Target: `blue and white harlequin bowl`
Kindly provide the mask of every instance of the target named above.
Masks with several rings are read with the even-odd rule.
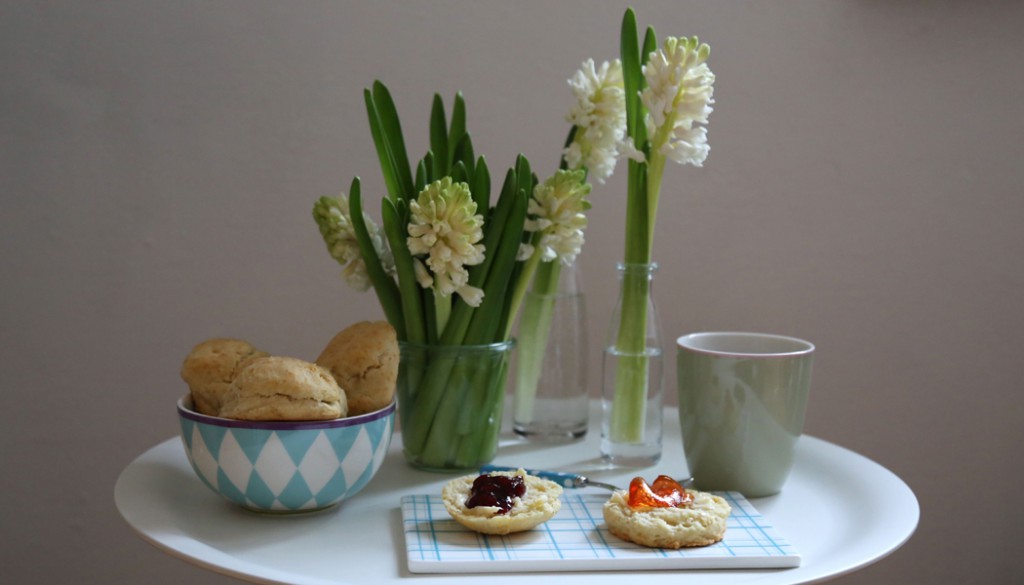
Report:
[[[273,513],[307,512],[325,509],[353,496],[365,487],[380,468],[390,445],[396,406],[394,402],[384,409],[352,417],[323,421],[296,422],[276,421],[243,421],[204,415],[193,410],[190,396],[186,395],[177,404],[182,441],[190,463],[199,478],[212,490],[232,502],[250,510]]]

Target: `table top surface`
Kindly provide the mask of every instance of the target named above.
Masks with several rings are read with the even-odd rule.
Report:
[[[391,583],[412,577],[424,585],[480,581],[481,574],[412,574],[407,567],[400,498],[415,494],[437,494],[452,476],[413,469],[402,459],[400,434],[396,433],[382,469],[362,493],[334,508],[318,513],[287,516],[259,515],[234,506],[205,487],[191,470],[179,437],[172,438],[154,446],[128,465],[119,477],[114,490],[115,504],[126,521],[140,536],[162,550],[203,568],[258,583],[317,584]],[[793,545],[802,557],[801,567],[782,569],[643,571],[644,583],[677,583],[683,574],[703,583],[807,583],[825,580],[873,563],[899,548],[915,532],[920,508],[912,491],[899,477],[871,460],[837,445],[805,435],[798,441],[795,465],[780,495],[750,501]],[[650,468],[607,468],[599,458],[599,435],[592,430],[585,439],[569,443],[544,444],[504,435],[495,464],[583,473],[593,479],[625,486],[633,476],[680,475],[686,470],[675,409],[665,409],[665,443],[661,462]],[[557,582],[561,585],[617,583],[634,573],[620,571],[486,574],[487,583]]]

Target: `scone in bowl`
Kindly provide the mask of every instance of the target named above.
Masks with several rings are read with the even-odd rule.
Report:
[[[193,410],[191,396],[187,395],[177,403],[181,435],[186,453],[194,471],[205,485],[228,500],[249,510],[271,513],[295,513],[316,511],[331,507],[356,494],[366,486],[380,468],[390,445],[396,407],[395,402],[380,410],[351,417],[322,421],[298,422],[243,421],[204,415]]]

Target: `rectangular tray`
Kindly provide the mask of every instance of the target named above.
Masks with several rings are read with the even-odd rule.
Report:
[[[590,494],[563,494],[561,512],[535,530],[505,536],[484,535],[466,529],[450,518],[439,495],[412,495],[402,497],[401,504],[409,571],[415,573],[525,572],[683,569],[731,569],[788,568],[800,566],[801,557],[791,544],[738,492],[719,493],[732,507],[725,538],[712,546],[675,550],[646,548],[619,539],[609,533],[603,521],[602,508],[608,495]]]

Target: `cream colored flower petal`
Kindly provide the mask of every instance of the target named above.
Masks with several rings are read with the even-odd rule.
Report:
[[[539,253],[541,261],[551,261],[558,259],[566,264],[571,264],[580,251],[584,241],[583,234],[587,221],[584,211],[590,207],[586,199],[591,189],[590,184],[584,183],[584,171],[560,171],[536,187],[530,201],[528,212],[531,216],[526,227],[527,231],[539,232],[540,236],[535,253]]]
[[[430,288],[433,284],[433,279],[429,272],[420,259],[416,258],[413,258],[413,266],[416,279],[419,285],[423,288]]]
[[[434,289],[443,296],[451,295],[468,282],[468,272],[465,267],[481,263],[484,259],[484,246],[480,242],[483,237],[482,227],[483,217],[477,213],[477,207],[466,183],[455,183],[446,177],[427,186],[410,205],[410,221],[407,230],[407,245],[411,253],[418,257],[424,257],[423,262],[429,271]],[[427,280],[418,276],[418,280],[422,283]]]
[[[517,253],[516,261],[526,261],[533,255],[535,247],[531,245],[526,243],[521,243]]]
[[[705,62],[711,49],[696,38],[684,38],[667,37],[662,48],[651,54],[643,70],[647,86],[641,94],[641,100],[648,112],[646,123],[653,149],[678,163],[701,166],[709,151],[706,136],[706,130],[702,125],[707,124],[712,108],[715,76]]]
[[[565,119],[576,127],[574,141],[562,152],[570,169],[586,168],[594,179],[602,183],[612,174],[619,153],[618,148],[626,129],[626,116],[621,64],[618,60],[602,63],[601,67],[595,67],[593,60],[587,60],[568,82],[576,100]]]
[[[470,307],[479,307],[484,297],[484,291],[480,288],[464,285],[456,291],[459,295]]]

